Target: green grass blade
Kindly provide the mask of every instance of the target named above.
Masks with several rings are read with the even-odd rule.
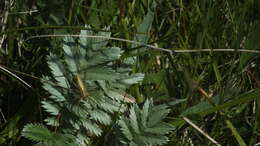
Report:
[[[240,104],[241,104],[251,101],[256,98],[260,96],[260,89],[257,90],[253,92],[252,91],[250,92],[245,93],[241,95],[238,95],[238,97],[234,97],[234,100],[227,102],[223,104],[218,105],[214,107],[208,109],[202,112],[199,112],[199,114],[204,115],[204,116],[217,111],[220,110],[233,106]]]
[[[232,132],[232,133],[236,139],[240,146],[246,146],[246,144],[242,138],[239,134],[235,127],[233,125],[229,120],[226,120],[226,123],[228,127]]]
[[[215,75],[218,83],[220,84],[221,80],[221,75],[217,65],[217,61],[215,60],[214,59],[212,64]]]

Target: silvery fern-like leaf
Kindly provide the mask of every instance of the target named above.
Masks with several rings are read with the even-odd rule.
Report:
[[[168,134],[172,129],[173,131],[173,126],[170,125],[170,124],[163,122],[158,122],[157,124],[152,127],[148,127],[144,129],[145,132],[150,133],[164,134]]]
[[[141,139],[146,143],[148,144],[146,145],[160,145],[165,144],[169,141],[167,137],[168,136],[153,134],[148,134],[144,136],[141,136],[140,140]]]
[[[142,109],[140,109],[137,105],[133,105],[130,110],[129,117],[125,117],[120,120],[118,125],[120,126],[121,131],[130,142],[130,143],[140,145],[146,146],[151,145],[159,145],[167,143],[168,140],[165,134],[168,134],[173,128],[174,127],[169,124],[162,121],[166,117],[165,115],[169,113],[169,111],[166,106],[158,105],[154,106],[152,100],[147,100],[144,105]],[[153,118],[151,119],[150,116],[153,115],[154,113],[155,115],[158,119]],[[156,111],[156,114],[154,109],[160,109],[160,111]],[[156,120],[156,122],[152,121],[152,120]],[[159,114],[161,113],[162,115]]]
[[[118,121],[120,122],[118,123],[121,128],[121,130],[125,137],[130,141],[134,140],[133,139],[133,135],[131,134],[135,134],[130,131],[132,130],[130,130],[128,125],[130,125],[128,120],[126,119],[122,119]]]
[[[144,76],[144,74],[140,73],[135,73],[137,74],[133,74],[119,81],[122,83],[130,85],[135,84],[143,80]]]
[[[137,114],[135,111],[136,105],[134,105],[130,110],[130,116],[129,114],[130,121],[130,125],[134,131],[135,133],[140,134],[140,131],[138,123],[138,119]]]
[[[110,112],[108,113],[113,113],[117,112],[124,113],[122,112],[126,111],[126,106],[124,104],[120,103],[117,102],[109,98],[105,98],[104,101],[105,102],[102,102],[99,106],[100,108],[104,110]]]
[[[88,48],[92,49],[93,39],[94,38],[86,37],[80,37],[80,40],[79,41],[81,44],[82,45],[86,48]],[[87,36],[93,36],[94,34],[94,32],[89,30],[81,30],[80,35]],[[90,26],[86,26],[86,28],[90,29],[91,27]]]
[[[92,118],[96,121],[100,122],[101,124],[108,125],[111,123],[111,119],[109,115],[106,113],[100,110],[94,110],[90,112],[90,114],[91,118]]]
[[[95,50],[99,50],[97,49],[103,48],[107,45],[109,38],[111,34],[111,32],[106,32],[102,31],[104,32],[99,32],[95,35],[99,36],[103,36],[103,38],[97,38],[99,39],[93,38],[92,39],[92,48]],[[108,29],[110,28],[105,28]]]
[[[59,113],[59,108],[54,104],[46,101],[42,101],[42,106],[46,111],[52,115],[57,116]]]
[[[113,61],[120,58],[122,53],[124,52],[118,47],[109,47],[107,48],[106,48],[100,51],[101,55],[103,55],[104,59],[104,61]]]
[[[42,102],[42,106],[48,114],[48,116],[45,120],[48,125],[55,126],[57,132],[66,133],[75,136],[79,136],[77,141],[82,144],[86,141],[88,141],[90,136],[101,136],[103,126],[107,126],[113,122],[111,116],[118,115],[126,111],[127,107],[124,103],[135,103],[135,99],[124,92],[131,85],[140,82],[143,78],[144,74],[132,74],[130,65],[123,65],[119,68],[114,62],[121,57],[122,49],[112,46],[107,46],[111,32],[101,32],[97,33],[87,30],[81,30],[79,35],[86,36],[95,35],[104,37],[100,38],[95,38],[85,37],[75,38],[71,36],[64,37],[63,42],[63,53],[61,57],[52,53],[48,59],[48,63],[56,82],[47,82],[43,81],[44,87],[51,95]],[[139,134],[143,132],[138,125],[141,120],[140,115],[141,114],[137,107],[133,107],[130,113],[130,119],[126,126],[129,127],[129,132],[134,131]],[[77,134],[84,131],[87,134],[86,137]],[[57,139],[67,137],[56,135]]]
[[[86,56],[87,62],[86,61],[82,61],[82,65],[87,68],[99,65],[106,64],[112,61],[116,61],[115,60],[120,58],[122,52],[123,52],[120,48],[116,47],[107,47],[109,48],[104,48],[99,50],[99,51],[92,52],[90,53],[88,52]]]
[[[153,107],[149,113],[148,120],[149,121],[147,126],[150,127],[154,126],[156,124],[162,120],[160,119],[163,119],[169,114],[170,110],[171,109],[165,109],[168,107],[165,105],[160,105]]]
[[[84,127],[88,130],[89,130],[90,133],[96,135],[96,136],[100,136],[102,132],[102,131],[99,127],[98,125],[93,122],[89,120],[83,120],[82,123]]]
[[[52,71],[53,75],[54,75],[58,85],[65,88],[68,88],[67,83],[66,77],[64,76],[67,76],[63,73],[63,69],[58,65],[60,64],[56,63],[56,59],[54,59],[55,57],[54,58],[52,53],[50,58],[49,56],[48,62],[49,66]]]
[[[48,125],[56,127],[59,126],[59,120],[55,117],[49,117],[43,121],[47,122],[45,123]]]
[[[111,34],[111,32],[98,32],[96,35],[93,31],[85,30],[81,30],[80,35],[84,36],[80,38],[80,43],[84,46],[89,48],[95,50],[101,49],[106,46],[108,42],[106,41],[108,41]],[[87,37],[90,36],[101,36],[104,38],[99,38]],[[86,26],[86,28],[91,28],[90,26]],[[108,27],[106,28],[104,29],[107,30],[110,28]]]
[[[86,71],[86,80],[99,80],[112,81],[116,81],[117,77],[116,75],[118,74],[119,76],[119,74],[115,72],[115,71],[110,68],[106,67],[98,67],[94,68],[90,68],[88,71],[87,73]]]
[[[149,112],[150,104],[149,100],[145,100],[147,101],[145,102],[143,108],[141,112],[141,122],[143,123],[141,123],[145,128],[147,125]]]
[[[77,65],[76,58],[78,57],[75,52],[76,52],[75,47],[74,49],[75,43],[74,39],[70,36],[66,36],[65,38],[64,36],[64,40],[65,44],[64,42],[63,47],[64,52],[65,60],[67,64],[68,65],[71,72],[76,72],[78,68],[77,69]]]
[[[63,95],[56,89],[54,87],[47,83],[44,83],[43,88],[48,91],[49,91],[51,95],[50,98],[51,98],[57,102],[61,102],[65,101],[65,99]]]
[[[51,70],[54,76],[59,77],[63,77],[64,75],[62,71],[56,62],[53,61],[55,60],[51,60],[55,57],[50,57],[47,59],[49,60],[48,63]],[[52,56],[52,54],[50,55]]]
[[[104,38],[100,40],[98,44],[101,46],[106,46],[108,43],[109,37],[111,36],[111,32],[110,32],[101,31],[96,34],[99,36],[103,36]],[[108,30],[111,28],[109,27],[105,27],[104,30]],[[98,48],[100,46],[94,46]]]
[[[119,101],[123,101],[124,97],[125,99],[124,95],[121,94],[112,90],[107,90],[106,93],[106,95],[112,99],[114,99]]]
[[[80,146],[85,146],[86,144],[87,142],[88,144],[90,139],[85,135],[87,134],[80,132],[79,132],[76,137],[77,137],[76,141],[78,142]]]
[[[89,47],[85,45],[91,44],[89,41],[90,39],[86,37],[81,37],[80,36],[79,41],[81,44],[82,45],[84,46],[82,47]],[[81,30],[80,33],[80,35],[84,36],[91,35],[92,35],[92,32],[87,30]],[[87,26],[85,27],[90,29],[90,26]]]
[[[51,140],[53,135],[52,134],[45,126],[38,124],[27,124],[24,128],[22,132],[22,135],[27,138],[33,141],[38,142],[46,141]]]
[[[138,146],[135,142],[131,141],[129,145],[132,146]]]
[[[91,109],[85,109],[84,106],[68,106],[66,105],[68,110],[75,115],[80,118],[89,118],[89,110]]]
[[[68,122],[73,128],[75,130],[79,131],[81,126],[81,123],[78,121],[74,121],[76,120],[69,119]]]

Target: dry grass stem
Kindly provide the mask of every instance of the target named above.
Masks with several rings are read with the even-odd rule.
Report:
[[[61,34],[56,34],[52,35],[42,35],[32,36],[26,39],[25,41],[27,41],[31,39],[41,38],[54,37],[80,37],[91,38],[106,39],[119,41],[126,42],[138,45],[143,46],[157,50],[167,52],[171,54],[171,55],[175,53],[187,53],[204,52],[240,52],[255,53],[259,53],[260,55],[260,51],[256,50],[237,49],[195,49],[177,50],[167,49],[159,47],[154,46],[152,45],[146,44],[139,42],[125,39],[113,37],[98,36],[94,35],[79,35]]]
[[[186,117],[184,116],[182,117],[184,121],[185,121],[194,128],[198,131],[213,143],[218,146],[221,146],[219,143],[212,138],[205,132],[196,125],[190,120]]]

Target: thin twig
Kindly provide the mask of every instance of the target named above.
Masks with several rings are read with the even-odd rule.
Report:
[[[8,69],[8,70],[18,74],[20,74],[24,76],[32,78],[43,82],[48,82],[46,83],[50,84],[54,86],[57,86],[61,88],[67,89],[67,88],[60,86],[56,83],[52,82],[48,80],[46,80],[42,78],[31,75],[26,73],[15,70],[2,65],[0,65],[0,70],[2,66],[3,67],[6,69]],[[57,77],[62,77],[60,76],[54,76]]]
[[[212,138],[206,133],[196,125],[190,120],[186,117],[184,116],[182,116],[183,120],[185,121],[194,128],[198,131],[213,143],[218,146],[221,146],[219,143]]]
[[[120,38],[112,37],[99,36],[93,35],[80,35],[62,34],[56,34],[52,35],[42,35],[32,36],[26,39],[25,41],[27,41],[31,39],[39,38],[56,37],[77,37],[94,38],[105,39],[121,41],[130,43],[138,45],[143,46],[157,50],[167,52],[171,54],[171,55],[174,53],[183,53],[208,52],[239,52],[256,53],[260,53],[260,51],[256,50],[237,49],[193,49],[179,50],[167,49],[143,43],[135,41]]]
[[[2,25],[1,23],[2,27],[1,31],[3,32],[6,28],[7,20],[9,12],[9,8],[8,11],[7,9],[2,18],[2,23],[1,21]],[[6,37],[6,35],[3,35],[0,41],[0,48],[2,48],[3,43]]]
[[[0,107],[0,112],[3,119],[6,124],[7,121],[3,113],[1,108]]]
[[[174,50],[174,52],[179,53],[185,53],[200,52],[212,52],[210,51],[215,52],[240,52],[255,53],[260,53],[260,51],[256,50],[239,49],[195,49],[193,50]]]
[[[18,12],[9,13],[9,15],[20,14],[27,14],[31,15],[33,13],[40,12],[37,10],[28,10],[30,11]]]
[[[25,85],[30,88],[33,88],[31,86],[22,79],[16,75],[11,72],[7,69],[1,65],[0,66],[0,70],[2,70],[15,78],[19,81],[23,83]]]
[[[99,36],[93,35],[77,35],[63,34],[60,34],[56,35],[41,35],[29,37],[29,38],[24,41],[27,41],[31,39],[39,38],[54,37],[79,37],[94,38],[105,39],[114,40],[126,42],[134,44],[143,46],[148,47],[153,49],[167,52],[171,53],[174,51],[167,49],[158,47],[151,45],[145,44],[140,42],[134,41],[129,40],[120,38],[112,37]]]

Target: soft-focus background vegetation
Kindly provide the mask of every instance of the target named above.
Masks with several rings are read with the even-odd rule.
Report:
[[[121,41],[110,40],[109,44],[121,47],[125,51],[117,63],[131,60],[134,61],[132,72],[145,74],[144,80],[140,83],[132,86],[127,92],[136,98],[137,103],[141,106],[146,99],[153,98],[154,105],[167,104],[172,109],[164,121],[176,128],[166,136],[170,139],[166,145],[214,145],[211,141],[185,120],[187,118],[200,128],[204,134],[208,135],[221,145],[247,145],[251,146],[260,144],[260,65],[260,56],[259,52],[252,53],[236,51],[240,49],[253,50],[260,50],[260,4],[258,0],[126,0],[0,0],[0,7],[0,114],[0,145],[31,145],[30,141],[20,135],[24,126],[29,123],[42,123],[47,114],[42,110],[40,102],[50,95],[43,88],[40,79],[44,76],[52,77],[46,58],[51,53],[61,54],[60,38],[52,37],[28,39],[30,37],[39,35],[70,34],[76,34],[82,29],[86,29],[85,25],[91,26],[91,30],[97,32],[102,31],[106,27],[110,28],[111,36],[139,42],[173,50],[198,50],[197,52],[171,53]],[[235,51],[207,52],[198,51],[202,49],[235,49]],[[93,139],[96,145],[101,144],[105,136]]]

